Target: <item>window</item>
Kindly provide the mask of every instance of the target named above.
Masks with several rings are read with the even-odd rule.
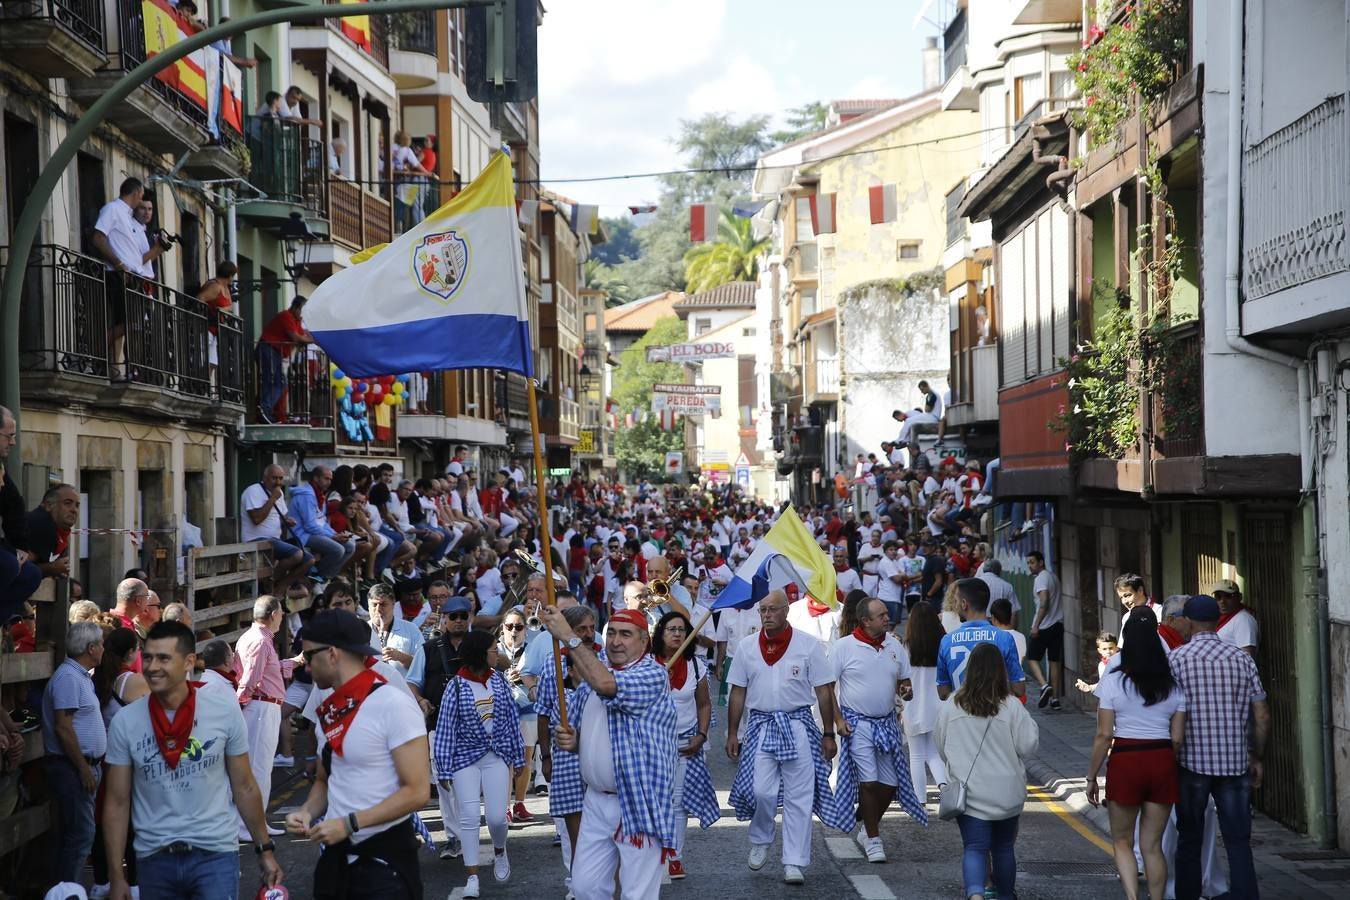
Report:
[[[1020,120],[1040,103],[1044,97],[1041,74],[1033,74],[1014,78],[1013,88],[1012,119],[1015,123]]]
[[[813,231],[809,197],[797,197],[795,201],[796,240],[800,242],[814,240],[815,235]]]
[[[754,327],[747,327],[742,329],[742,337],[755,337],[757,334],[757,329]]]
[[[695,336],[700,336],[712,331],[711,319],[705,317],[695,318]]]
[[[799,275],[816,273],[818,269],[818,249],[815,242],[798,244],[799,257],[798,270]]]
[[[1069,258],[1071,251],[1067,214],[1053,205],[1034,217],[1023,230],[1005,239],[998,247],[1001,294],[999,311],[1002,343],[1002,385],[1006,387],[1048,374],[1059,368],[1056,360],[1071,353]]]
[[[450,72],[456,76],[463,83],[466,79],[465,13],[463,9],[448,10],[449,30],[449,60]]]
[[[897,241],[896,250],[896,260],[916,260],[920,258],[920,253],[921,241],[903,241]]]
[[[801,315],[806,316],[812,315],[816,312],[817,302],[817,290],[814,288],[801,291],[800,295]]]

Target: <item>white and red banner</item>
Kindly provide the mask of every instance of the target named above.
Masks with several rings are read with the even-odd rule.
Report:
[[[874,225],[895,222],[897,214],[897,196],[895,184],[873,185],[869,189],[869,202],[870,222]]]
[[[809,201],[813,232],[815,235],[835,233],[836,194],[832,192],[827,194],[815,194],[810,196]]]
[[[690,207],[690,241],[696,243],[716,240],[718,208],[713,204],[695,204]]]

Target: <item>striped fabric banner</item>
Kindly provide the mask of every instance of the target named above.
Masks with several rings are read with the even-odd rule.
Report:
[[[895,222],[897,213],[896,204],[896,184],[886,184],[884,185],[874,185],[869,188],[869,200],[870,222],[874,225]]]
[[[697,243],[715,240],[717,229],[717,210],[714,204],[693,204],[690,208],[690,241]]]
[[[836,230],[836,194],[832,192],[827,194],[814,194],[810,196],[809,201],[813,232],[817,235],[824,234],[833,234]]]

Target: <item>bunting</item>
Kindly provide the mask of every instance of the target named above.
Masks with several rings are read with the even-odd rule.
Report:
[[[533,228],[537,221],[539,206],[539,201],[537,200],[523,200],[517,201],[518,215],[519,224],[528,229]]]
[[[633,205],[628,207],[630,214],[634,215],[634,216],[645,213],[653,213],[657,211],[658,207],[655,205]]]
[[[715,240],[717,229],[717,207],[713,204],[695,204],[690,207],[690,242],[699,243]]]
[[[571,209],[570,224],[573,231],[578,234],[590,235],[599,232],[599,221],[598,206],[589,204],[574,204]]]
[[[895,222],[897,213],[896,202],[896,184],[886,184],[884,185],[874,185],[869,188],[869,204],[870,222],[874,225]]]
[[[832,192],[827,194],[814,194],[810,196],[809,203],[813,232],[817,235],[835,233],[836,194]]]

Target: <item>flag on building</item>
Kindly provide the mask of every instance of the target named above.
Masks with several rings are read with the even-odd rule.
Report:
[[[539,206],[539,200],[521,200],[517,202],[519,223],[526,228],[533,228],[537,221]]]
[[[147,59],[196,33],[196,29],[178,14],[166,0],[142,0],[141,7]],[[205,111],[208,107],[208,96],[206,80],[206,55],[204,50],[198,50],[157,72],[155,78],[169,85]]]
[[[586,204],[573,204],[570,219],[570,224],[574,233],[581,235],[590,235],[599,232],[599,223],[598,206]]]
[[[696,243],[716,240],[718,210],[714,204],[693,204],[690,208],[690,241]]]
[[[654,205],[637,205],[629,206],[628,208],[630,212],[634,216],[645,213],[653,213],[657,211],[658,207]]]
[[[480,175],[463,191],[392,242],[371,247],[353,256],[351,266],[326,279],[312,294],[305,311],[306,325],[340,370],[351,376],[473,368],[497,368],[533,376],[533,364],[510,157],[496,152]]]
[[[835,572],[831,560],[812,537],[790,503],[736,572],[732,580],[718,596],[712,606],[714,610],[732,607],[746,609],[755,605],[771,590],[793,583],[804,586],[809,596],[833,608],[837,608]]]
[[[748,201],[733,206],[733,215],[744,218],[751,218],[766,206],[770,202],[767,200],[761,200],[757,201]]]
[[[340,21],[341,32],[361,47],[368,53],[371,52],[371,28],[368,15],[344,16]],[[363,4],[367,0],[339,0],[344,4]]]
[[[896,222],[896,184],[886,184],[884,185],[874,185],[869,188],[869,203],[870,221],[872,225]]]
[[[813,233],[817,235],[835,233],[836,196],[834,192],[826,194],[812,194],[809,199],[809,204]]]

